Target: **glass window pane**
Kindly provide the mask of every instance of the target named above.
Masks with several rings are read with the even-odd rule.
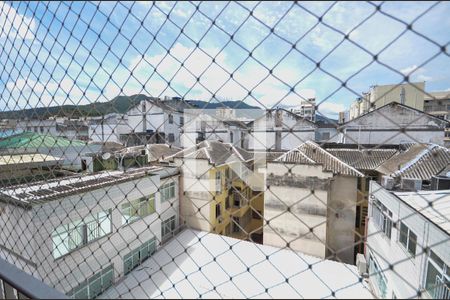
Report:
[[[408,234],[408,228],[402,223],[401,222],[400,229],[400,236],[399,240],[402,245],[406,248],[407,244]]]
[[[416,244],[417,236],[411,231],[409,231],[409,236],[408,249],[410,253],[414,256],[415,256],[416,250]]]

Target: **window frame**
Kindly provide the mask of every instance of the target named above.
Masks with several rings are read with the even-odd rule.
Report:
[[[416,258],[417,244],[417,235],[403,222],[399,222],[399,227],[400,225],[399,232],[399,236],[398,240],[399,244],[403,247],[406,252],[410,254],[412,258]],[[414,242],[414,252],[412,252],[410,248],[410,243],[412,239]],[[402,227],[406,227],[406,234],[403,234]],[[402,240],[402,235],[404,235],[406,240],[405,241],[405,245]],[[415,236],[415,238],[411,238],[411,234]]]
[[[59,259],[76,251],[112,233],[112,210],[110,209],[106,211],[100,211],[92,215],[92,214],[82,219],[78,220],[56,227],[51,234],[52,244],[52,255],[55,260]],[[88,225],[92,224],[97,224],[102,223],[106,220],[109,220],[108,232],[103,231],[103,232],[94,238],[89,239]],[[66,247],[64,244],[66,239],[68,239],[68,244],[74,242],[71,234],[77,233],[80,240],[76,242],[73,247]],[[58,236],[60,240],[59,243],[55,245],[55,240]],[[66,251],[64,252],[59,248],[64,247]],[[60,237],[65,234],[68,235],[64,238]],[[103,212],[104,216],[99,217]],[[100,217],[101,221],[99,222]]]
[[[156,212],[155,201],[155,193],[142,197],[132,200],[131,201],[125,200],[125,203],[122,203],[120,210],[122,217],[122,226],[126,226],[153,214]],[[125,210],[129,210],[128,215],[125,215],[124,212]],[[124,210],[124,205],[126,207]]]

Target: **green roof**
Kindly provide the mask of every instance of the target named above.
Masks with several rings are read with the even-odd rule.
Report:
[[[70,140],[65,138],[55,137],[51,135],[45,134],[40,134],[32,132],[24,132],[19,134],[14,135],[1,139],[0,140],[0,149],[14,149],[25,148],[29,149],[42,148],[63,147],[76,146],[83,146],[87,144],[83,141],[75,140]]]

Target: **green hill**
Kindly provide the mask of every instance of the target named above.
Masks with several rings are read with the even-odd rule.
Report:
[[[22,119],[26,118],[31,119],[46,119],[51,116],[62,117],[69,117],[74,118],[92,116],[98,116],[113,113],[125,113],[132,107],[141,101],[147,99],[152,100],[154,98],[141,94],[129,96],[118,96],[107,102],[96,102],[85,105],[67,105],[48,107],[43,107],[13,111],[6,111],[0,112],[0,119]],[[213,103],[197,100],[186,100],[182,106],[176,105],[178,107],[207,108],[214,108],[226,106],[232,108],[257,108],[248,105],[241,101],[225,101],[221,103]],[[172,102],[178,102],[182,103],[181,101],[169,100]]]

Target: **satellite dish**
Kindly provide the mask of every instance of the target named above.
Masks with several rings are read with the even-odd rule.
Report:
[[[104,153],[102,156],[102,159],[105,160],[107,160],[111,158],[111,154],[107,152],[108,153]]]

